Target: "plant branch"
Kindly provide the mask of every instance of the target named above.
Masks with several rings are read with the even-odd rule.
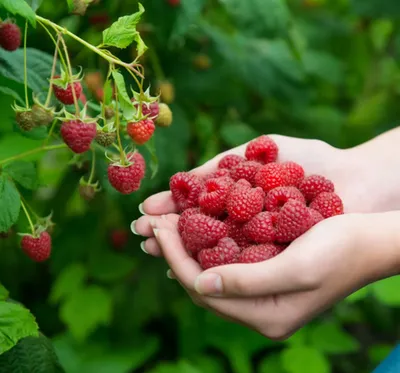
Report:
[[[45,151],[49,151],[61,149],[65,148],[68,146],[65,144],[60,144],[58,145],[45,146],[39,147],[34,149],[14,156],[1,160],[0,161],[0,166],[9,163],[26,157],[32,155]]]
[[[24,43],[24,72],[25,92],[25,99],[26,107],[28,110],[29,106],[28,89],[28,84],[27,65],[27,36],[28,26],[28,22],[27,20],[25,24]]]
[[[59,35],[58,34],[57,42],[55,48],[55,53],[54,53],[52,69],[51,73],[49,89],[47,97],[45,104],[46,109],[47,108],[50,102],[52,93],[53,91],[53,84],[51,83],[51,79],[53,79],[55,74],[57,63],[57,58],[59,51],[59,45],[61,36]]]
[[[30,226],[31,232],[32,230],[32,235],[35,235],[35,231],[34,226],[28,211],[24,202],[22,198],[21,199],[21,206],[25,214]]]

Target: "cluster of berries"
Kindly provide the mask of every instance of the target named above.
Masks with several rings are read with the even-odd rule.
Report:
[[[267,260],[279,254],[292,242],[322,220],[337,215],[343,214],[343,204],[341,199],[335,192],[334,184],[322,175],[306,175],[301,165],[294,162],[277,162],[278,152],[278,145],[269,136],[261,136],[248,144],[244,157],[237,155],[227,155],[220,160],[218,170],[202,178],[191,173],[179,172],[170,178],[170,188],[173,199],[181,213],[178,225],[178,230],[186,249],[200,264],[203,269],[231,263],[252,263]]]

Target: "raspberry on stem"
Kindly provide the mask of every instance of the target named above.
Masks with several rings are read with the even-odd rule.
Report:
[[[70,120],[64,122],[61,127],[61,135],[64,141],[68,146],[74,153],[79,154],[83,153],[89,150],[92,142],[95,138],[97,134],[97,129],[96,123],[87,123],[80,120]]]
[[[0,24],[0,46],[4,49],[11,52],[16,50],[20,47],[22,39],[22,34],[20,28],[15,24],[9,21],[5,21]]]
[[[39,236],[29,235],[24,235],[21,241],[21,247],[24,253],[32,260],[36,262],[41,262],[45,261],[50,257],[52,249],[52,242],[51,237],[48,232],[42,232]]]
[[[127,124],[127,133],[136,144],[142,145],[149,141],[153,135],[155,128],[154,122],[150,119],[146,119],[136,122],[131,122]]]

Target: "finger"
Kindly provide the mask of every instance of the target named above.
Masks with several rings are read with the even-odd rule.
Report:
[[[161,249],[157,241],[154,237],[152,237],[141,243],[141,247],[142,249],[145,253],[155,257],[162,257],[162,254]]]
[[[172,195],[170,191],[166,191],[153,195],[148,198],[139,206],[139,210],[143,213],[149,215],[159,215],[171,213],[174,213],[178,211],[176,206],[172,198]]]
[[[131,223],[131,229],[134,234],[139,235],[146,237],[154,237],[153,227],[151,226],[151,222],[160,219],[164,219],[170,221],[176,225],[179,219],[179,215],[175,214],[165,214],[167,215],[155,216],[149,215],[145,215],[136,220]]]
[[[292,254],[292,250],[287,250],[273,258],[266,261],[252,264],[238,264],[226,265],[212,268],[205,271],[196,278],[194,287],[199,294],[212,296],[227,297],[256,297],[270,295],[283,292],[288,292],[313,289],[314,285],[309,280],[308,274],[303,274],[300,269],[296,269],[298,260]]]

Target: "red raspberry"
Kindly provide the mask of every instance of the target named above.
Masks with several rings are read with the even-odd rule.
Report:
[[[154,120],[158,117],[159,113],[159,103],[157,102],[148,103],[142,102],[142,115],[148,117],[146,118]],[[139,109],[139,103],[135,101],[134,105],[136,109]],[[134,102],[134,99],[132,99],[132,102]]]
[[[340,215],[344,213],[343,208],[343,203],[340,197],[336,193],[332,192],[321,192],[311,203],[309,207],[319,212],[324,218],[328,218],[336,215]]]
[[[214,267],[222,265],[236,263],[238,260],[241,251],[239,247],[234,240],[228,237],[220,239],[216,247],[209,249],[204,249],[199,252],[197,257],[201,267],[205,270]]]
[[[16,24],[9,22],[5,22],[0,25],[0,46],[4,49],[8,51],[13,51],[17,50],[20,46],[22,37],[20,28]]]
[[[39,237],[35,237],[31,235],[26,235],[22,237],[21,243],[21,247],[25,254],[31,259],[36,262],[41,262],[45,261],[50,257],[52,249],[52,242],[51,237],[48,232],[42,232]]]
[[[261,245],[254,245],[247,248],[242,251],[238,259],[239,263],[255,263],[265,261],[274,257],[282,252],[283,248],[279,246],[272,244],[263,244]]]
[[[131,163],[128,165],[123,165],[120,163],[110,164],[108,168],[108,178],[111,185],[119,192],[123,194],[130,194],[136,191],[140,188],[141,182],[144,177],[145,173],[145,161],[143,157],[140,153],[136,152],[127,154],[127,160]]]
[[[238,245],[238,246],[242,248],[246,247],[250,245],[250,243],[244,235],[243,232],[243,227],[244,223],[239,222],[229,217],[227,217],[224,221],[228,228],[228,237],[232,238]]]
[[[196,214],[188,217],[184,231],[184,238],[188,245],[186,248],[194,253],[201,250],[214,247],[220,239],[227,237],[228,229],[225,223],[208,216],[201,214]]]
[[[244,179],[248,181],[253,185],[255,184],[255,176],[258,171],[262,166],[260,163],[253,161],[247,161],[240,163],[231,170],[231,176],[234,181],[237,181],[241,179]]]
[[[228,213],[230,217],[237,221],[246,222],[250,219],[257,214],[262,211],[264,202],[265,195],[261,188],[252,188],[241,186],[237,186],[235,185],[227,199],[227,204],[226,208]]]
[[[155,130],[155,126],[153,120],[149,119],[145,119],[138,122],[131,122],[127,124],[127,133],[136,144],[142,145],[148,141],[152,137]]]
[[[313,222],[313,225],[315,225],[321,221],[324,220],[324,217],[317,211],[313,209],[309,208],[309,213],[310,211]]]
[[[129,240],[130,235],[128,230],[124,229],[116,229],[111,232],[111,238],[110,236],[112,247],[116,250],[122,250],[127,244]]]
[[[248,222],[243,226],[243,233],[248,240],[258,243],[272,243],[275,239],[275,232],[274,219],[273,215],[269,212],[261,212],[255,216]]]
[[[206,175],[204,179],[205,181],[211,179],[228,176],[229,178],[230,176],[230,171],[227,169],[218,169],[218,170],[207,175]]]
[[[334,184],[323,176],[317,175],[310,175],[300,182],[299,189],[303,194],[307,201],[312,201],[318,195],[323,192],[334,192]]]
[[[220,169],[231,169],[238,165],[240,163],[245,161],[247,160],[243,157],[238,155],[233,154],[231,155],[227,155],[222,158],[219,162],[218,167]]]
[[[77,82],[69,83],[65,89],[54,84],[53,85],[54,94],[59,101],[65,105],[70,105],[74,104],[74,99],[72,89],[72,87],[74,87],[75,95],[76,95],[76,99],[79,100],[82,94],[82,86],[80,82],[76,81]],[[55,79],[59,78],[59,76],[54,76]]]
[[[278,153],[278,147],[276,143],[269,137],[265,135],[263,135],[250,142],[247,146],[245,156],[248,160],[253,160],[264,164],[276,161]]]
[[[180,5],[181,0],[167,0],[170,6],[175,7]]]
[[[221,178],[211,179],[207,180],[204,185],[205,187],[203,191],[199,196],[199,205],[202,211],[207,214],[212,215],[219,216],[223,214],[225,210],[227,198],[233,184],[233,180],[229,177],[219,177]]]
[[[305,173],[303,167],[298,164],[294,162],[285,162],[281,164],[284,168],[286,172],[286,177],[287,179],[285,185],[289,186],[293,186],[297,187],[302,180],[304,179]]]
[[[73,152],[79,154],[83,153],[89,150],[92,142],[96,138],[97,132],[96,123],[86,123],[79,120],[70,120],[63,123],[61,127],[61,135],[64,141]]]
[[[201,212],[200,209],[196,207],[197,208],[190,208],[183,211],[179,218],[178,223],[178,232],[182,235],[183,231],[184,233],[184,228],[186,224],[188,218],[193,215],[202,213]]]
[[[190,208],[198,206],[198,197],[202,190],[202,182],[200,178],[193,174],[188,173],[184,172],[179,172],[172,176],[169,184],[173,199],[177,206],[180,211]]]
[[[261,167],[255,176],[255,185],[260,187],[266,192],[267,192],[277,187],[284,186],[286,185],[287,176],[285,169],[282,164],[274,163],[270,163]]]
[[[311,214],[309,210],[304,203],[300,202],[296,200],[289,200],[283,207],[280,212],[277,218],[276,227],[276,241],[282,243],[288,243],[293,241],[304,233],[311,228],[313,221]]]
[[[306,204],[305,198],[302,194],[297,188],[293,187],[277,187],[268,192],[265,199],[265,209],[268,211],[279,211],[285,204],[289,200],[294,199]]]

